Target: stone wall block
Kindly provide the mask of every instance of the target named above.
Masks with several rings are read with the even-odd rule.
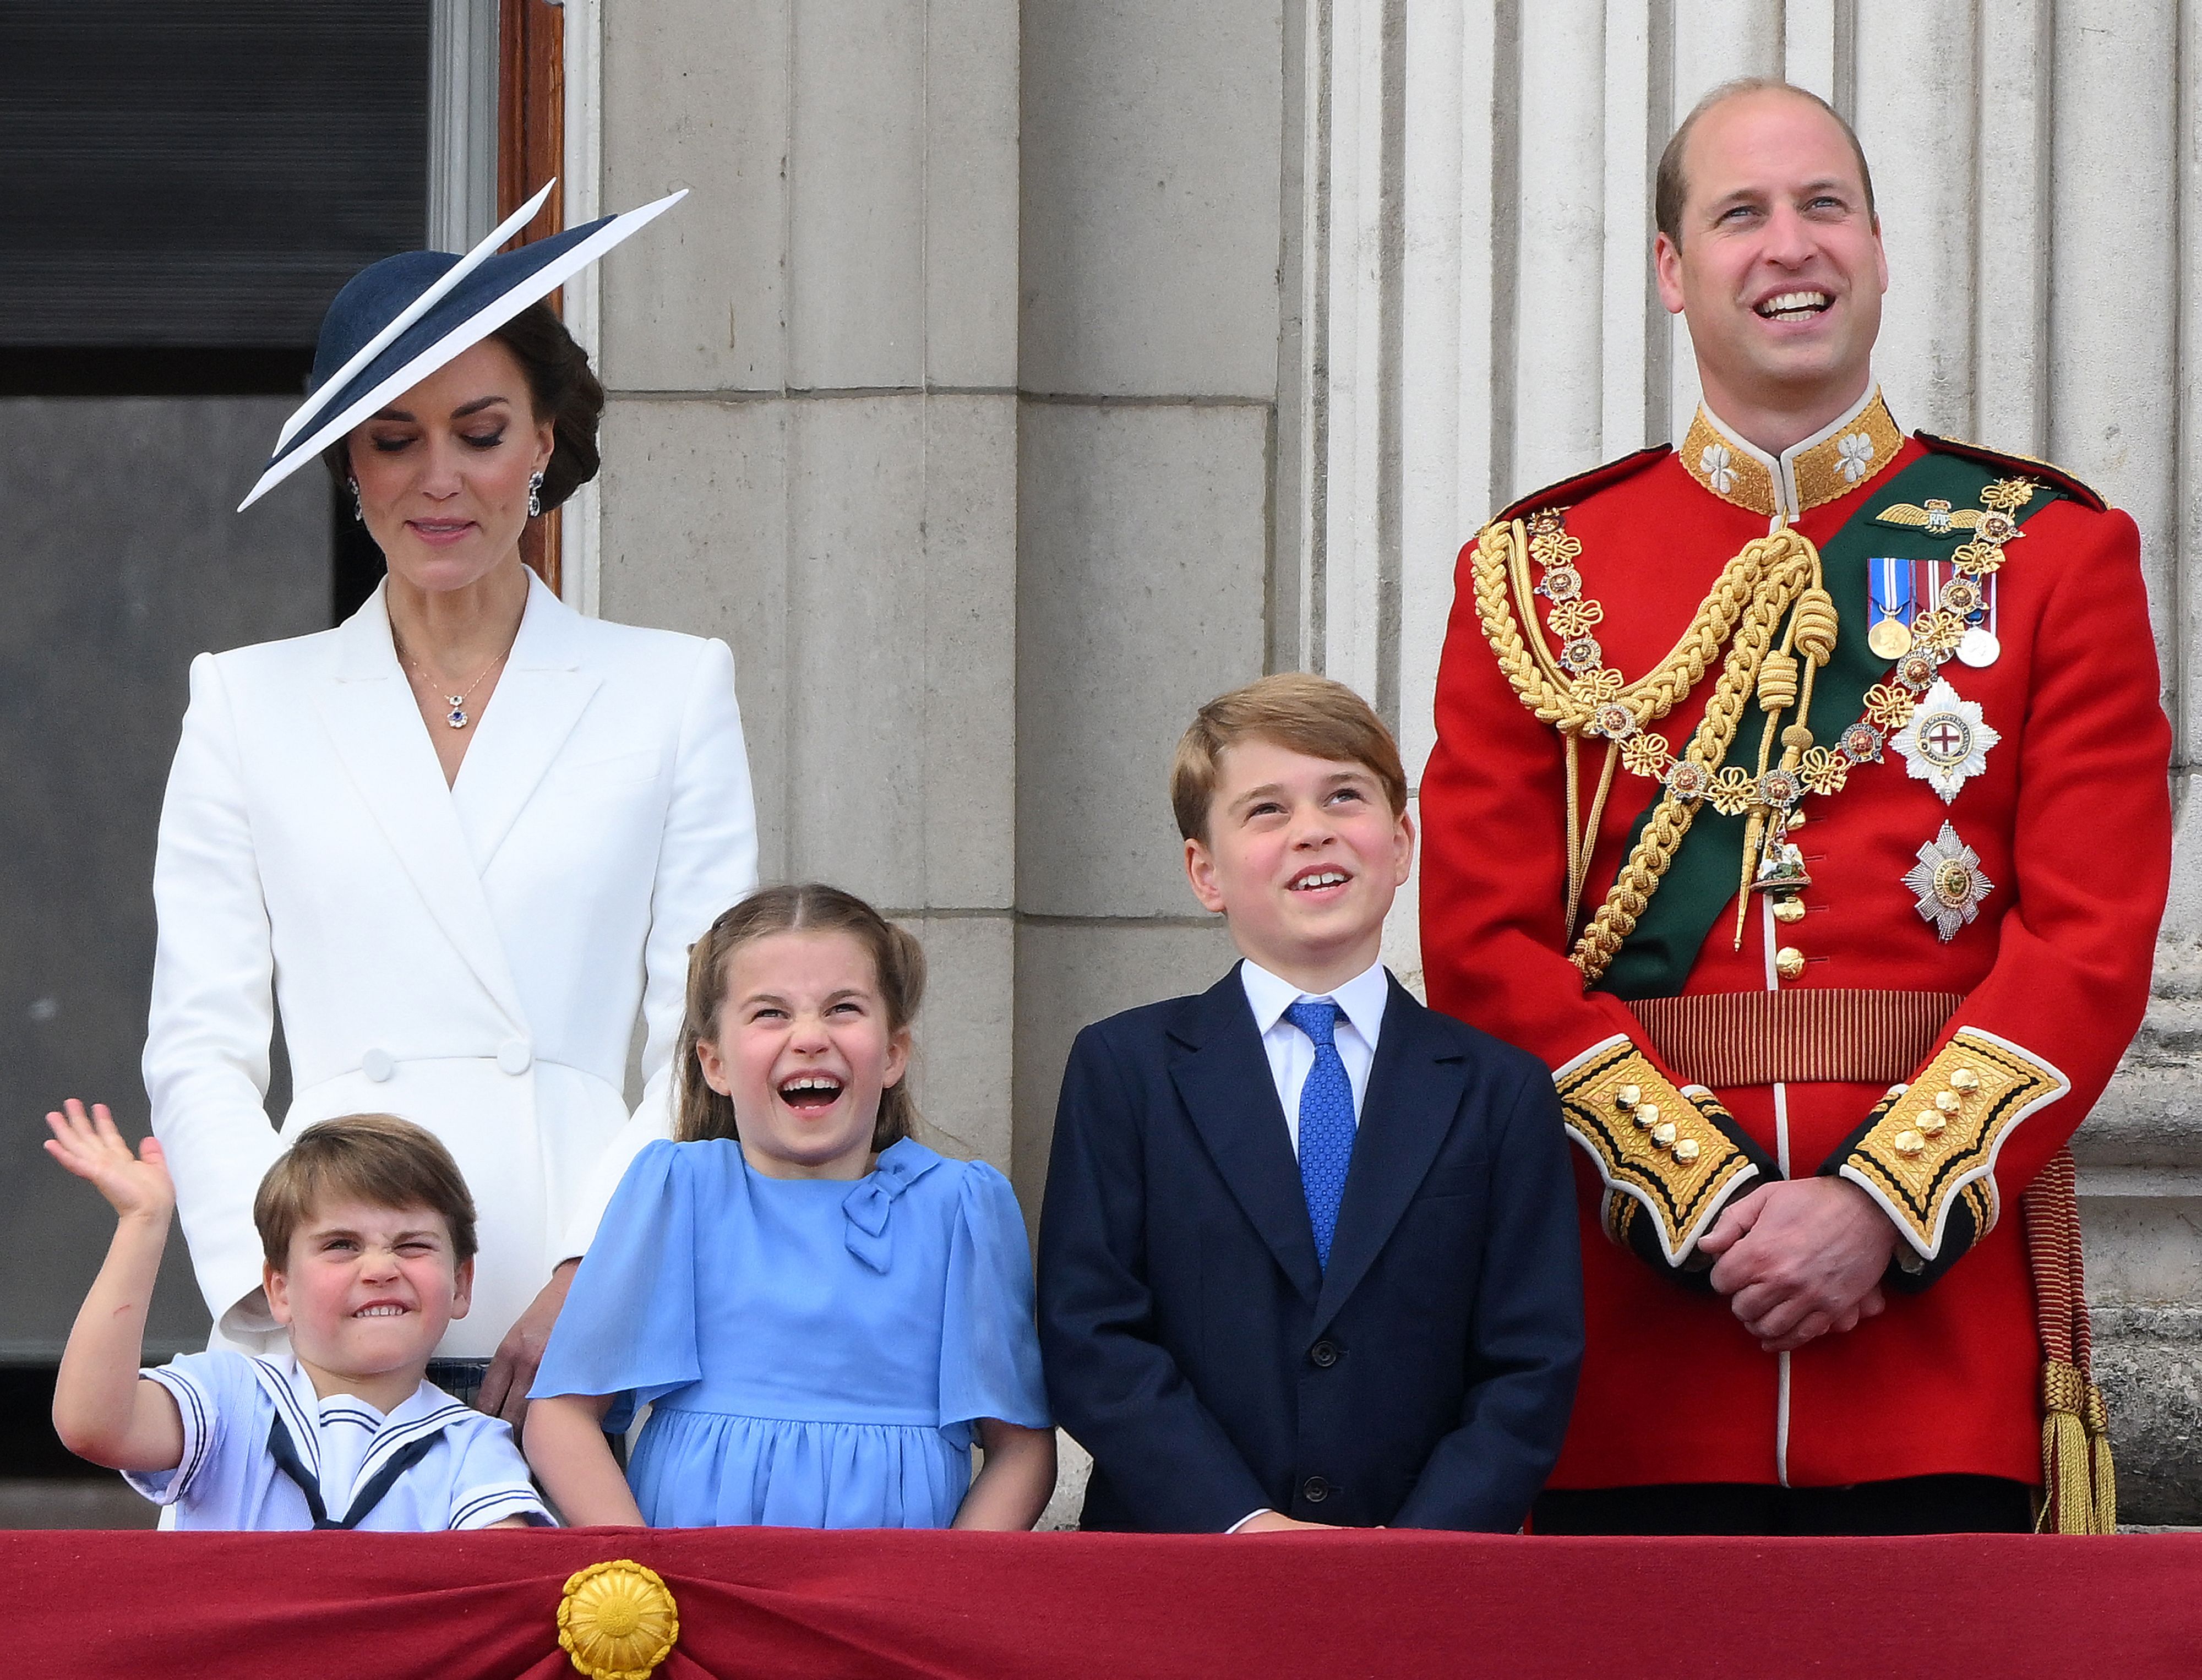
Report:
[[[1026,391],[1051,393],[1273,397],[1277,383],[1283,27],[1281,0],[1026,0],[1023,9],[1021,384]]]
[[[789,868],[786,800],[790,714],[788,534],[785,451],[789,404],[775,400],[730,403],[627,398],[610,404],[603,422],[602,615],[609,620],[674,629],[725,640],[732,649],[757,807],[760,875],[767,881],[785,878]]]
[[[890,905],[1008,908],[1012,887],[1015,752],[1014,398],[900,396],[792,403],[789,466],[791,728],[786,797],[792,840],[791,866]]]
[[[924,398],[915,396],[792,403],[788,480],[790,540],[790,732],[786,795],[793,872],[831,882],[883,905],[917,907],[927,904],[922,850],[925,692],[925,558],[922,546]]]
[[[2120,1520],[2124,1524],[2202,1525],[2202,1485],[2194,1469],[2202,1453],[2202,1310],[2191,1306],[2099,1309],[2093,1314],[2095,1375],[2108,1406],[2117,1470]]]
[[[1017,277],[1019,223],[1019,31],[1017,0],[927,0],[926,28],[925,378],[930,386],[1011,389],[1017,380]]]
[[[1028,1225],[1037,1226],[1062,1080],[1070,1047],[1081,1028],[1128,1008],[1207,989],[1238,958],[1221,917],[1208,923],[1173,921],[1087,923],[1022,923],[1016,932],[1015,1182]]]
[[[786,170],[790,121],[787,48],[792,0],[653,0],[650,5],[606,7],[603,84],[603,203],[624,210],[686,186],[691,197],[603,261],[603,370],[608,385],[634,390],[778,390],[785,381]]]
[[[1171,752],[1196,708],[1215,694],[1262,674],[1267,416],[1257,407],[1025,405],[1021,416],[1018,613],[1018,902],[1027,912],[1078,916],[1181,916],[1192,910],[1166,789]]]
[[[795,0],[792,61],[792,136],[788,190],[788,381],[795,388],[916,387],[924,379],[926,141],[926,9],[900,0]]]
[[[924,410],[923,616],[925,681],[921,752],[925,798],[921,843],[928,904],[937,907],[1006,909],[1015,902],[1016,689],[1016,401],[1008,396],[930,398]]]
[[[915,1025],[916,1056],[913,1090],[925,1128],[919,1139],[946,1153],[986,1160],[1007,1175],[1012,1164],[1011,1060],[1015,929],[1010,916],[1002,915],[898,917],[925,946],[927,969],[927,996]]]

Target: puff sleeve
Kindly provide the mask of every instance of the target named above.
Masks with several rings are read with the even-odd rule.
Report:
[[[977,1420],[989,1418],[1027,1429],[1050,1428],[1036,1332],[1033,1275],[1022,1218],[1011,1187],[997,1169],[973,1162],[961,1174],[946,1271],[939,1382],[940,1428],[960,1445],[969,1444]]]
[[[644,1147],[621,1180],[563,1306],[529,1394],[532,1399],[569,1394],[618,1396],[603,1424],[615,1434],[629,1426],[637,1406],[698,1380],[702,1375],[697,1329],[695,1184],[680,1146],[662,1139]]]

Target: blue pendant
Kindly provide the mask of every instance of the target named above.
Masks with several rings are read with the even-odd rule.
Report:
[[[451,728],[457,729],[466,728],[469,720],[465,711],[455,704],[447,715],[447,723]]]

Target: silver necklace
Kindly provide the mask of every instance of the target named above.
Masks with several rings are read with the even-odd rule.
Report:
[[[499,654],[460,693],[443,694],[443,698],[449,709],[445,720],[449,727],[455,730],[466,728],[473,720],[464,707],[468,698],[495,669],[509,657],[511,648],[510,645]],[[433,679],[422,666],[410,657],[400,643],[397,648],[402,662],[427,685],[432,693],[439,692]]]

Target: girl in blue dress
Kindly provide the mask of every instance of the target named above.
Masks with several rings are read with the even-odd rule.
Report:
[[[683,1035],[678,1140],[649,1144],[625,1176],[563,1306],[533,1389],[524,1440],[530,1463],[568,1520],[578,1525],[1030,1528],[1051,1496],[1056,1459],[1039,1364],[1027,1240],[1011,1188],[992,1166],[945,1158],[910,1136],[915,1111],[904,1085],[925,971],[918,942],[851,894],[811,884],[761,890],[721,916],[692,952]],[[606,1444],[645,1401],[652,1407],[624,1478]],[[984,1469],[969,1472],[974,1440],[984,1448]]]

